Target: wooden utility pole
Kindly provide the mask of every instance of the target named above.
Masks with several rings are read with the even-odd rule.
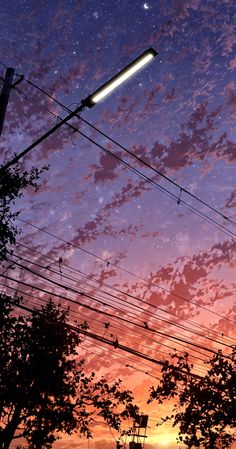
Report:
[[[4,123],[5,116],[9,99],[11,87],[12,87],[12,83],[14,75],[14,69],[10,67],[8,68],[7,68],[3,86],[2,89],[0,97],[0,136],[1,136]]]

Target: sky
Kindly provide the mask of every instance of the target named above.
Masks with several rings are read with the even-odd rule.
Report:
[[[71,321],[88,321],[91,332],[103,338],[104,343],[84,336],[80,350],[81,357],[85,357],[86,368],[107,376],[110,382],[122,377],[125,387],[132,389],[142,411],[150,416],[146,449],[176,448],[175,432],[169,427],[155,427],[163,411],[155,404],[147,405],[148,389],[157,383],[161,365],[116,347],[115,342],[157,361],[164,361],[173,350],[189,352],[199,374],[205,372],[203,362],[209,355],[208,348],[226,350],[233,342],[236,318],[235,295],[236,242],[236,188],[235,177],[236,143],[235,119],[236,115],[236,5],[234,0],[83,0],[0,0],[0,77],[4,77],[6,66],[15,68],[15,82],[24,74],[24,79],[11,92],[1,142],[1,164],[23,150],[56,123],[56,117],[65,117],[68,112],[53,99],[72,110],[85,98],[148,48],[153,47],[159,55],[141,71],[105,99],[70,122],[79,132],[74,131],[65,125],[28,154],[20,163],[22,169],[48,164],[50,169],[41,176],[41,187],[36,193],[28,189],[15,206],[20,212],[18,224],[22,231],[13,255],[24,266],[7,272],[14,280],[6,282],[5,289],[24,292],[28,304],[38,305],[51,295],[65,306],[70,298],[81,303],[71,305]],[[94,439],[89,443],[76,437],[65,437],[57,443],[57,449],[78,448],[113,449],[117,435],[97,421],[94,428]],[[192,343],[202,345],[198,350]]]

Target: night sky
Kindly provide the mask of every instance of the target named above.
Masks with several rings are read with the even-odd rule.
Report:
[[[9,160],[56,123],[55,116],[65,117],[67,112],[54,101],[32,85],[30,81],[72,110],[91,93],[149,47],[153,47],[159,54],[152,62],[103,101],[82,113],[82,122],[78,117],[70,122],[91,140],[64,126],[20,161],[22,169],[49,164],[49,170],[41,177],[41,189],[36,193],[29,189],[15,207],[22,212],[18,224],[22,231],[14,258],[37,273],[61,283],[60,287],[21,268],[7,271],[10,276],[31,286],[9,281],[5,289],[24,291],[29,304],[36,305],[49,296],[36,288],[42,288],[58,294],[56,300],[68,304],[63,297],[81,300],[79,295],[62,287],[68,285],[95,298],[81,298],[84,304],[93,308],[71,305],[71,320],[80,322],[86,319],[92,332],[163,361],[173,349],[191,351],[198,374],[203,372],[203,361],[209,354],[203,349],[198,352],[188,344],[181,344],[163,335],[150,333],[147,327],[228,352],[224,344],[232,344],[236,319],[235,294],[236,242],[236,185],[235,181],[236,137],[235,125],[236,111],[236,5],[234,0],[152,0],[145,2],[137,0],[8,0],[0,0],[0,76],[4,77],[6,67],[12,66],[16,73],[14,81],[22,74],[25,78],[11,93],[1,144],[1,162]],[[146,449],[166,447],[175,449],[175,433],[166,427],[155,429],[155,422],[160,415],[157,405],[147,406],[148,388],[157,382],[160,367],[108,345],[99,343],[85,337],[80,352],[86,359],[86,368],[108,376],[111,381],[121,377],[128,388],[132,388],[143,411],[149,413],[150,419]],[[96,422],[94,439],[89,448],[112,449],[116,443],[109,429]],[[78,441],[77,437],[64,438],[57,444],[58,448],[88,447],[87,441]],[[128,154],[125,147],[169,179],[163,177]],[[126,166],[112,157],[104,148],[130,165]],[[141,323],[145,328],[137,330],[134,323]],[[91,124],[108,136],[101,135]],[[112,143],[109,137],[118,142],[121,146]]]

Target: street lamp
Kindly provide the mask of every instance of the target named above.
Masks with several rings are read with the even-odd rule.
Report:
[[[1,167],[0,172],[3,170],[8,168],[19,161],[23,157],[27,154],[34,148],[51,135],[59,128],[85,109],[85,107],[91,108],[98,102],[115,89],[130,77],[143,67],[150,61],[158,54],[153,48],[149,48],[113,77],[90,95],[86,99],[81,101],[80,105],[73,111],[70,112],[66,117],[62,119],[58,118],[60,121],[41,136],[29,146],[11,160]]]
[[[115,89],[139,70],[142,68],[156,56],[157,56],[157,52],[152,48],[150,48],[144,52],[118,73],[89,96],[83,102],[84,105],[90,108],[92,107]]]

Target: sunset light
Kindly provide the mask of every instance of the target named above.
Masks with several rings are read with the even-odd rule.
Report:
[[[236,126],[236,79],[235,0],[124,0],[10,0],[0,0],[0,292],[0,449],[236,449],[235,378],[236,354]]]

